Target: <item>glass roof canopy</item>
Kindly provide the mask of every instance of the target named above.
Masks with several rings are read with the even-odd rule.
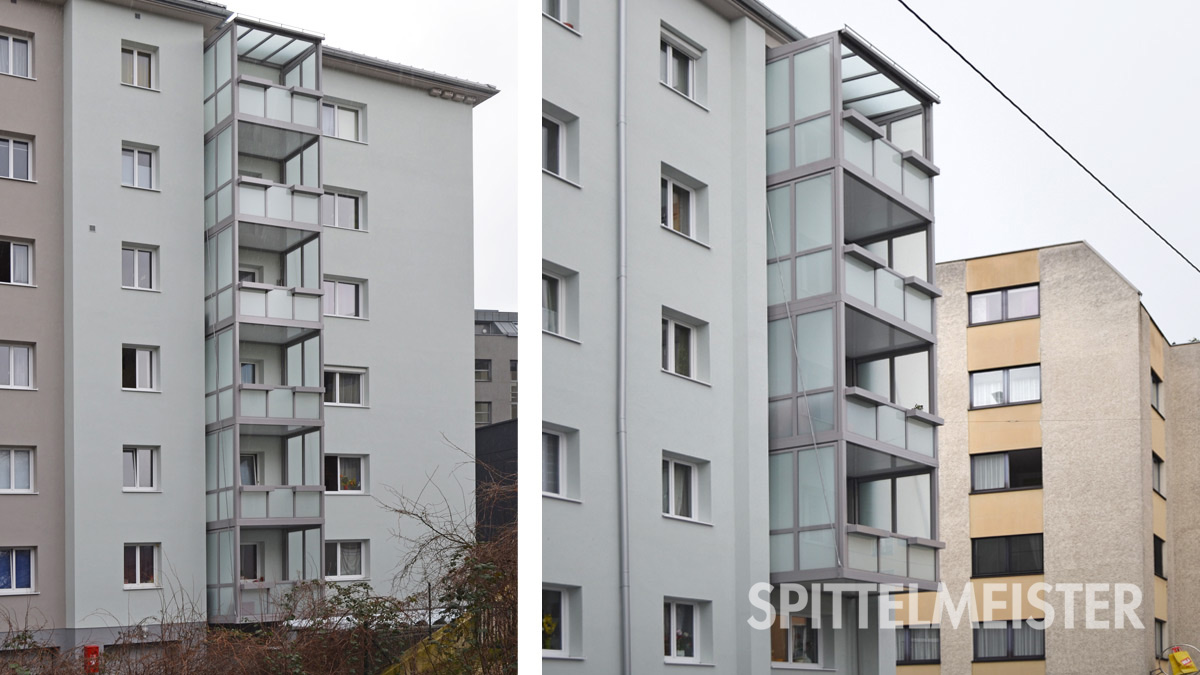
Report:
[[[315,46],[315,42],[280,32],[275,32],[261,27],[238,24],[237,29],[237,52],[240,59],[273,67],[280,68],[290,63]]]
[[[869,118],[874,118],[940,101],[935,94],[850,29],[845,27],[841,33],[841,87],[843,108],[854,110]]]

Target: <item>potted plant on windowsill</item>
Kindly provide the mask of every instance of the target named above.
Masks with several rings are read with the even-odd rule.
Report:
[[[359,486],[358,479],[343,475],[340,478],[340,486],[342,491],[358,490]]]

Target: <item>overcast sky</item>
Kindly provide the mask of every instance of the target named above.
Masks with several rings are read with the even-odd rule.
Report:
[[[516,174],[515,170],[516,78],[515,4],[509,1],[472,0],[453,2],[435,2],[408,0],[323,0],[221,0],[229,10],[323,34],[327,45],[495,86],[502,92],[474,108],[475,307],[516,311]]]
[[[1200,24],[1200,3],[1187,1],[1008,0],[991,4],[952,0],[906,0],[924,18],[1193,261],[1200,265],[1200,231],[1197,227],[1197,196],[1200,192],[1200,143],[1192,126],[1173,119],[1180,111],[1195,112],[1200,99],[1193,73],[1198,54],[1194,31]],[[895,0],[764,0],[808,36],[816,36],[848,25],[941,96],[934,112],[934,156],[942,174],[936,181],[937,259],[941,261],[1086,239],[1143,294],[1143,302],[1170,342],[1185,342],[1200,335],[1200,277],[1037,131]]]

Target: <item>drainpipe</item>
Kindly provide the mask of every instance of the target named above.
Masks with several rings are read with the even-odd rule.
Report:
[[[622,647],[622,675],[632,675],[632,666],[628,494],[627,409],[627,238],[626,95],[626,48],[627,16],[626,0],[618,0],[618,108],[617,112],[618,248],[617,305],[618,309],[617,362],[617,422],[620,589]]]

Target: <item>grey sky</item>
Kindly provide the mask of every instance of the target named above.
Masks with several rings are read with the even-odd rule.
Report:
[[[516,187],[515,154],[516,30],[515,3],[483,0],[436,2],[408,0],[339,0],[335,2],[308,0],[220,0],[232,11],[324,34],[328,45],[495,86],[502,92],[474,109],[475,308],[516,310]]]
[[[1200,146],[1193,129],[1172,119],[1181,111],[1195,111],[1200,98],[1191,70],[1197,56],[1194,28],[1200,24],[1200,3],[1181,1],[1126,2],[1069,0],[1010,0],[997,4],[956,0],[907,0],[912,7],[1192,260],[1200,266],[1200,230],[1196,226]],[[935,162],[943,172],[936,185],[937,259],[948,260],[1085,239],[1143,293],[1143,302],[1170,342],[1200,338],[1199,276],[1037,131],[894,0],[764,0],[810,37],[849,25],[940,95],[943,103],[934,110]]]

